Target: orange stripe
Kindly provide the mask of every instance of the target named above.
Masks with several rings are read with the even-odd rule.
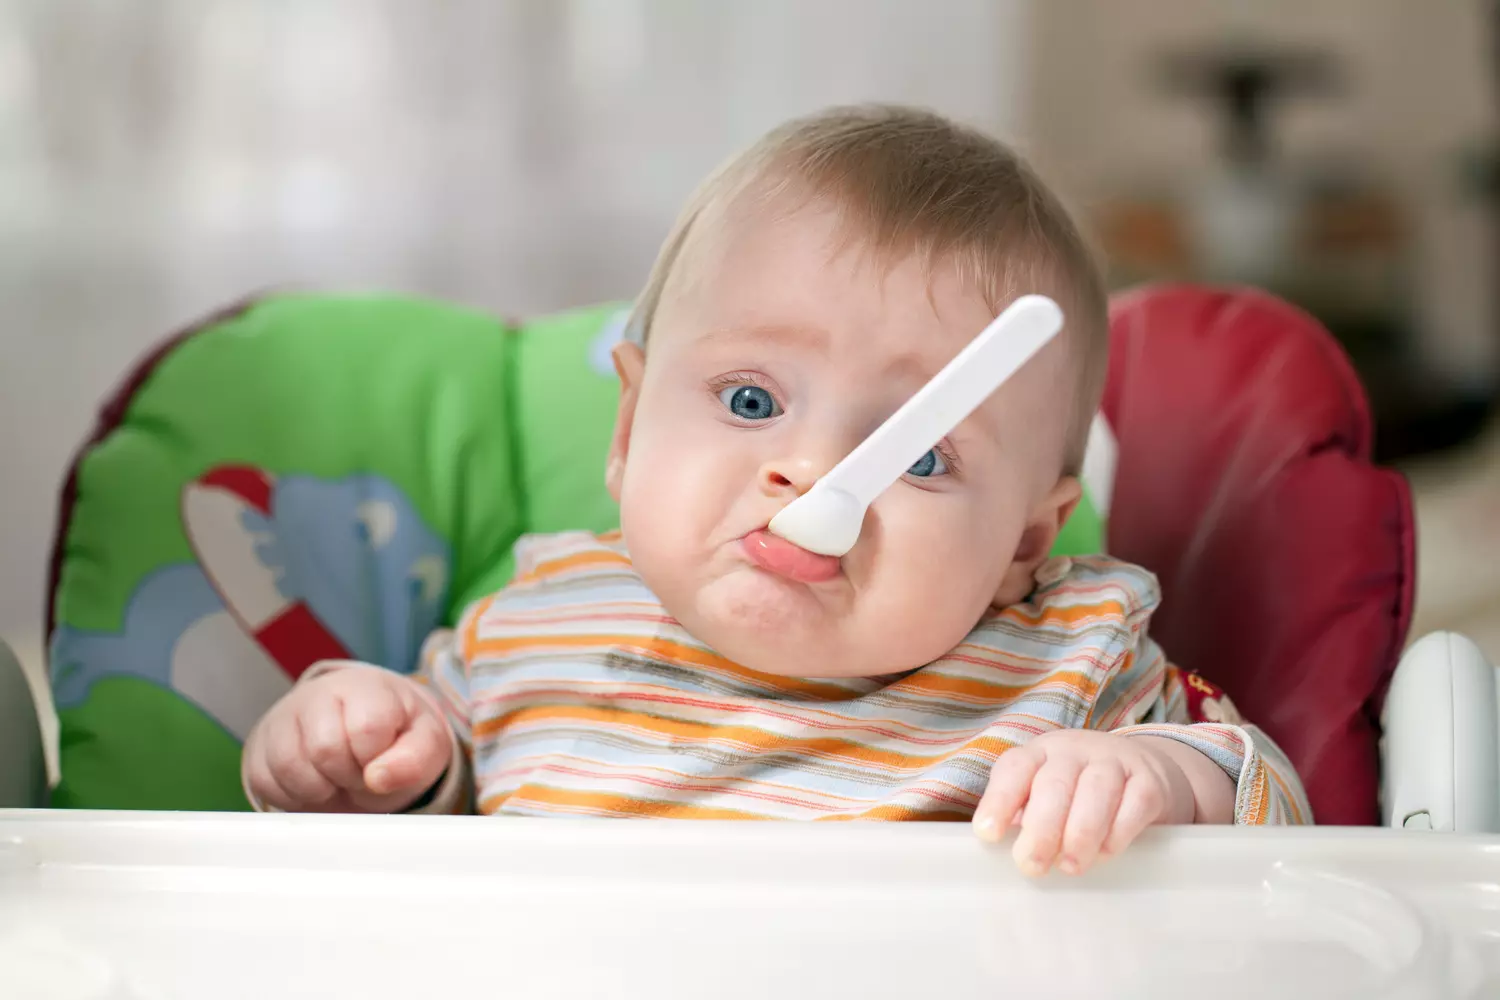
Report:
[[[1056,666],[1056,657],[1048,658],[1030,657],[1008,650],[1003,652],[967,643],[960,645],[941,658],[941,662],[972,665],[987,669],[994,669],[1016,674],[1039,674],[1048,672]],[[963,653],[965,649],[975,650],[977,653]]]
[[[1081,671],[1056,671],[1038,682],[1015,685],[996,684],[976,678],[950,675],[934,671],[921,671],[893,684],[890,689],[974,700],[981,702],[1011,702],[1028,693],[1061,688],[1091,700],[1098,690],[1098,683],[1088,674]]]
[[[1281,800],[1286,804],[1289,820],[1296,824],[1302,824],[1306,822],[1298,805],[1295,797],[1291,793],[1282,775],[1275,769],[1266,766],[1264,758],[1262,758],[1262,771],[1268,775],[1271,781],[1275,784],[1281,795]]]
[[[544,772],[600,782],[626,782],[651,788],[688,793],[731,795],[781,804],[809,811],[830,811],[840,806],[817,801],[815,791],[807,789],[791,789],[814,797],[808,798],[760,789],[744,783],[751,779],[735,779],[732,775],[718,777],[737,781],[744,787],[726,790],[719,778],[708,775],[699,780],[685,774],[657,769],[668,774],[673,778],[650,777],[640,771],[615,773],[601,771],[587,767],[573,767],[549,761],[534,767],[522,767],[517,770],[529,773]],[[496,779],[504,777],[502,772]]]
[[[1108,600],[1096,604],[1061,607],[1051,606],[1035,610],[1031,605],[1016,605],[1000,611],[996,617],[1013,620],[1027,626],[1048,625],[1075,626],[1090,619],[1108,617],[1116,619],[1127,618],[1127,609],[1119,600]]]
[[[542,785],[529,784],[517,790],[488,797],[481,801],[478,811],[484,815],[493,814],[508,802],[532,803],[540,807],[565,807],[626,816],[704,820],[759,820],[767,817],[746,811],[698,806],[684,803],[666,802],[620,795],[560,789]]]
[[[738,821],[773,819],[766,815],[743,810],[704,806],[611,794],[563,789],[529,783],[521,789],[488,797],[481,802],[478,810],[481,815],[492,815],[508,804],[530,805],[535,808],[563,809],[615,815],[666,819]],[[881,804],[858,812],[815,817],[816,821],[932,821],[965,822],[972,818],[972,812],[960,809],[941,809],[925,810],[903,805]]]
[[[834,701],[850,700],[852,693],[843,687],[790,677],[756,672],[702,649],[661,637],[644,638],[626,634],[592,634],[539,637],[533,636],[510,637],[504,636],[479,639],[470,654],[470,658],[483,656],[501,658],[519,653],[556,649],[583,649],[603,647],[617,647],[628,652],[636,652],[674,666],[688,665],[750,681],[783,693]]]
[[[596,726],[604,730],[631,728],[667,739],[701,744],[738,746],[752,752],[787,751],[818,759],[854,760],[902,772],[910,771],[946,758],[947,754],[918,757],[873,749],[838,737],[786,737],[749,726],[732,726],[675,720],[652,714],[575,706],[540,706],[519,710],[499,718],[482,720],[475,727],[475,740],[490,738],[509,728],[537,724],[571,723]]]
[[[798,753],[806,757],[830,760],[855,761],[880,766],[896,772],[912,773],[967,751],[994,757],[1011,744],[995,736],[983,736],[970,739],[940,754],[920,755],[887,751],[837,737],[788,737],[745,725],[734,726],[670,719],[655,714],[576,706],[535,706],[479,721],[474,727],[474,741],[495,738],[508,728],[563,722],[595,726],[603,730],[631,728],[669,739],[709,745],[736,745],[759,753],[772,750]]]
[[[1251,825],[1263,825],[1266,821],[1268,789],[1264,769],[1261,768],[1253,783],[1253,789],[1249,804],[1242,819],[1243,823]]]
[[[499,592],[478,601],[471,611],[460,638],[459,651],[463,667],[466,675],[473,660],[473,655],[478,645],[478,634],[479,624],[499,596]]]
[[[702,775],[690,774],[662,766],[614,762],[560,753],[546,758],[547,762],[538,766],[544,769],[568,770],[581,774],[585,768],[592,768],[591,773],[610,781],[617,777],[629,779],[646,772],[657,773],[689,781],[710,783],[722,791],[722,786],[741,785],[789,793],[813,794],[825,800],[834,799],[856,805],[863,800],[829,791],[747,777],[734,774],[714,774]],[[526,772],[531,765],[521,763],[512,768],[482,776],[487,780],[501,780],[511,775]],[[572,769],[566,769],[549,758],[574,763]]]
[[[773,689],[783,694],[793,694],[826,701],[843,701],[852,698],[852,692],[842,686],[786,676],[763,673],[749,669],[708,651],[661,637],[654,637],[643,642],[639,639],[628,639],[620,643],[628,649],[641,652],[673,665],[686,664],[721,673]]]
[[[542,579],[554,577],[573,571],[603,567],[617,567],[630,568],[632,564],[629,558],[618,551],[593,549],[548,559],[540,562],[526,575],[526,579]]]
[[[539,764],[520,763],[514,767],[481,776],[487,782],[503,782],[507,778],[537,771],[545,771],[585,778],[595,778],[605,781],[639,781],[657,787],[701,791],[706,793],[740,795],[825,811],[839,810],[841,802],[849,807],[869,804],[869,800],[852,797],[814,788],[764,781],[733,774],[693,775],[659,766],[612,765],[606,762],[560,753],[561,763],[548,760]],[[959,808],[972,808],[978,799],[970,793],[948,782],[933,780],[924,776],[919,784],[888,791],[886,795],[905,794],[920,795],[938,802],[952,803]],[[648,773],[667,777],[647,777]]]
[[[875,821],[931,821],[966,822],[972,820],[972,811],[950,810],[922,810],[907,806],[891,804],[882,804],[854,815],[819,817],[820,821],[860,820]]]
[[[502,704],[509,701],[548,698],[571,700],[599,698],[622,699],[699,707],[722,713],[742,711],[730,699],[714,700],[707,697],[692,698],[683,694],[681,689],[636,682],[623,686],[619,681],[604,679],[582,679],[564,682],[562,687],[553,686],[553,681],[539,679],[531,682],[516,682],[505,694],[479,699],[475,706]],[[755,710],[757,714],[823,728],[858,729],[913,742],[944,742],[959,734],[953,730],[921,726],[899,718],[867,719],[807,703],[794,704],[761,699]],[[770,707],[794,706],[795,710],[775,711]]]
[[[599,688],[604,694],[582,693],[585,698],[609,698],[612,705],[629,703],[699,709],[722,716],[730,714],[744,715],[746,710],[727,705],[724,701],[683,695],[670,688],[631,685],[632,689],[624,689],[616,682],[600,680],[549,688],[544,681],[531,685],[518,684],[513,694],[478,701],[479,705],[502,704],[507,701],[524,700],[528,702],[553,699],[562,704],[576,704],[583,687]],[[777,709],[780,703],[768,700],[752,709],[756,716],[787,722],[795,726],[863,733],[912,743],[950,747],[955,739],[965,738],[961,731],[924,728],[895,719],[869,720],[799,705],[796,712]]]

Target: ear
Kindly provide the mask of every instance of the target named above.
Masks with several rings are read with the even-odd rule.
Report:
[[[633,421],[645,366],[644,353],[639,345],[629,342],[622,342],[613,347],[612,356],[620,382],[620,393],[617,416],[606,466],[605,481],[610,494],[616,502],[620,501]]]
[[[1062,528],[1080,501],[1083,489],[1077,477],[1065,476],[1032,508],[1015,554],[1003,577],[993,603],[996,608],[1008,607],[1024,600],[1035,588],[1037,570],[1048,558]]]

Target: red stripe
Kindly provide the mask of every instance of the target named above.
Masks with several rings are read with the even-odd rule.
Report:
[[[255,634],[256,640],[294,681],[313,664],[323,660],[353,659],[350,654],[319,619],[303,604],[297,603],[268,623]]]
[[[267,517],[271,512],[271,500],[273,484],[269,476],[260,469],[249,466],[226,466],[215,467],[199,479],[199,483],[205,486],[220,488],[236,494]]]

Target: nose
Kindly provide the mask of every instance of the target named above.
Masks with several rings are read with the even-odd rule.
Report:
[[[831,468],[830,463],[805,457],[789,457],[766,462],[759,470],[758,483],[761,490],[765,495],[773,497],[797,497],[807,492],[817,480]]]

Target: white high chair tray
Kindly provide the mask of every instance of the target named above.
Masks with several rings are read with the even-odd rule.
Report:
[[[317,817],[0,811],[0,998],[140,1000],[457,997],[1150,997],[1500,997],[1500,841],[1370,830],[1184,830],[1157,833],[1088,877],[1027,881],[1016,872],[1006,848],[985,848],[963,826],[572,822],[430,817]]]

